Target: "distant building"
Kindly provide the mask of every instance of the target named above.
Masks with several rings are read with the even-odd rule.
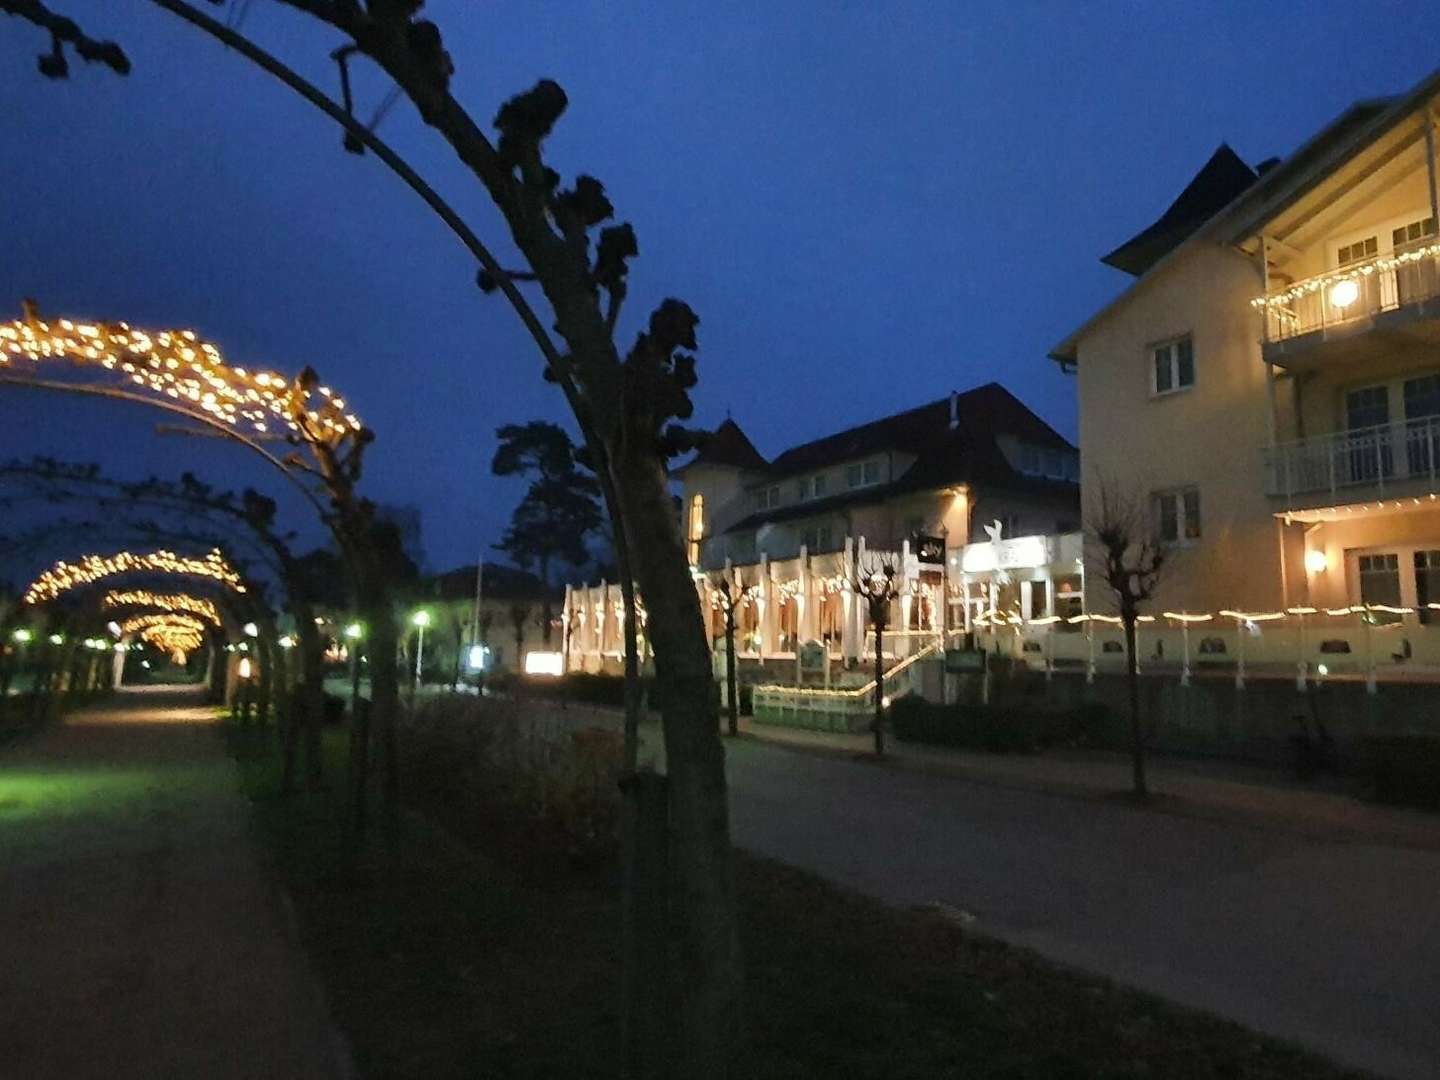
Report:
[[[727,420],[694,458],[674,471],[682,487],[680,514],[712,641],[724,632],[711,578],[728,567],[738,582],[753,587],[753,600],[742,609],[739,654],[759,660],[793,659],[800,645],[820,642],[835,659],[855,661],[867,648],[868,623],[849,586],[856,569],[893,564],[904,587],[891,621],[894,648],[906,650],[906,638],[964,630],[984,611],[1013,611],[1019,620],[1043,619],[1079,601],[1079,459],[1075,448],[998,383],[992,383],[800,445],[767,460],[733,420]],[[567,648],[572,666],[610,666],[622,654],[617,588],[571,589],[567,602]]]
[[[420,603],[431,611],[438,679],[458,663],[460,672],[523,670],[526,653],[561,651],[560,619],[563,601],[562,591],[544,586],[535,575],[513,567],[486,562],[483,569],[478,629],[475,624],[476,566],[463,566],[431,578],[424,586],[427,598]],[[547,598],[551,615],[548,635],[544,613]],[[471,650],[479,647],[483,652],[472,655]]]

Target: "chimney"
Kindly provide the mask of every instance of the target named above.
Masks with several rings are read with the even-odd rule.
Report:
[[[955,429],[959,426],[958,407],[958,392],[952,390],[949,401],[949,421],[948,425],[951,430]]]

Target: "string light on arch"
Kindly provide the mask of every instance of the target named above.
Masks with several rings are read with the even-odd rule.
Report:
[[[110,373],[129,384],[203,414],[224,425],[261,434],[300,432],[302,422],[309,434],[334,444],[363,430],[359,418],[346,410],[346,401],[324,385],[312,388],[303,381],[268,371],[253,371],[228,365],[218,347],[187,330],[143,331],[122,323],[77,322],[64,318],[46,322],[27,309],[27,317],[0,324],[0,378],[29,364],[66,360],[79,367]]]
[[[216,581],[238,593],[246,592],[240,576],[216,548],[202,557],[181,556],[164,549],[153,552],[138,554],[126,551],[108,556],[89,554],[73,564],[62,560],[36,578],[28,587],[23,598],[25,604],[34,604],[52,600],[72,589],[95,583],[108,577],[130,573],[144,572],[202,577]]]
[[[216,628],[224,625],[216,604],[206,598],[180,594],[158,594],[142,589],[132,590],[112,590],[106,593],[102,601],[102,607],[106,609],[129,608],[146,608],[171,613],[183,613],[199,617]]]

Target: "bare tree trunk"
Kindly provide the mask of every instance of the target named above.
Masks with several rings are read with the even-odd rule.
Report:
[[[874,667],[875,671],[874,716],[873,724],[875,752],[878,757],[883,757],[885,751],[883,729],[884,699],[884,689],[883,680],[884,676],[882,652],[883,642],[883,629],[878,619],[875,624],[875,652]]]
[[[300,660],[298,692],[293,697],[298,699],[298,706],[285,725],[284,759],[282,769],[282,792],[293,791],[301,733],[304,737],[307,786],[313,790],[320,786],[323,775],[321,756],[321,726],[323,719],[323,644],[315,626],[313,611],[307,602],[294,600],[298,590],[290,590],[292,611],[295,617]]]
[[[1138,660],[1136,653],[1136,614],[1126,612],[1123,618],[1125,640],[1130,717],[1133,787],[1135,797],[1143,799],[1148,797],[1145,771],[1144,744],[1140,714],[1139,695]]]
[[[665,736],[675,895],[682,903],[675,912],[679,942],[679,1051],[676,1074],[699,1080],[729,1076],[732,1054],[740,1044],[740,966],[735,921],[735,900],[723,746],[718,727],[718,699],[697,596],[671,506],[663,468],[647,447],[630,459],[611,458],[625,522],[646,523],[644,528],[627,529],[632,565],[646,601],[661,690],[661,712]]]
[[[737,667],[735,652],[735,625],[733,606],[726,610],[727,672],[728,728],[730,737],[738,737],[738,717],[739,713]]]

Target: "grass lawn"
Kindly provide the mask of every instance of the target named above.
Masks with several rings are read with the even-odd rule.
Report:
[[[411,813],[387,836],[382,830],[355,875],[335,870],[343,802],[342,788],[281,802],[276,764],[231,732],[245,791],[254,800],[261,835],[298,909],[309,949],[363,1077],[612,1077],[618,1026],[618,905],[614,890],[581,881],[535,886],[420,815]],[[742,1075],[760,1078],[1101,1077],[1325,1078],[1357,1075],[1236,1025],[1054,966],[1030,952],[977,937],[936,914],[891,908],[775,862],[737,853],[750,1057]],[[330,776],[339,781],[343,733],[326,733]]]

